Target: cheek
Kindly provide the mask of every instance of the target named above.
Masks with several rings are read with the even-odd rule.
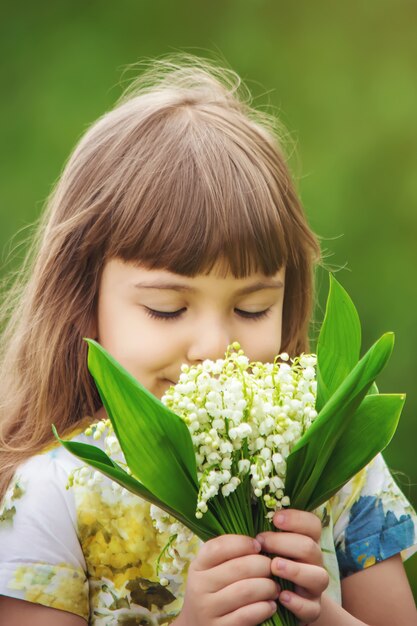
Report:
[[[110,300],[103,300],[100,304],[98,311],[97,326],[97,330],[98,340],[105,349],[122,365],[126,368],[129,361],[136,356],[136,360],[139,354],[149,354],[149,335],[143,332],[134,311],[129,308],[118,306],[117,303]]]
[[[260,352],[259,360],[263,362],[267,362],[272,363],[277,355],[279,354],[281,345],[281,336],[274,336],[271,334],[268,339],[259,345],[259,354]]]
[[[155,322],[151,320],[141,311],[135,307],[121,308],[112,303],[104,303],[99,309],[98,322],[98,339],[101,345],[124,367],[131,373],[145,383],[147,376],[169,365],[175,352],[178,351],[175,340],[176,336],[174,332],[160,325],[156,326]]]
[[[245,342],[242,338],[241,344],[250,360],[254,360],[264,362],[273,362],[274,358],[280,351],[281,342],[282,338],[281,317],[276,314],[269,319],[259,323],[254,322],[252,327],[248,328],[245,334]]]

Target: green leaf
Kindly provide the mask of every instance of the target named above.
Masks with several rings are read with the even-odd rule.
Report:
[[[99,344],[91,339],[87,339],[89,347],[88,358],[88,367],[94,378],[105,408],[132,474],[151,492],[162,502],[189,520],[195,519],[198,490],[198,484],[195,454],[191,437],[188,428],[181,418],[171,411],[145,388],[129,373]],[[222,534],[222,526],[209,509],[201,521],[201,527],[210,533]]]
[[[317,389],[316,409],[319,413],[321,409],[358,362],[360,354],[361,338],[361,327],[357,310],[348,294],[330,272],[329,275],[329,292],[326,307],[325,316],[318,339],[317,350]]]
[[[80,442],[68,441],[61,439],[58,434],[54,425],[52,425],[52,429],[57,440],[70,452],[75,456],[89,465],[98,469],[114,481],[133,492],[160,506],[160,501],[155,496],[135,479],[131,476],[109,457],[101,448]]]
[[[57,440],[72,454],[85,463],[98,470],[112,480],[133,493],[164,510],[169,514],[175,517],[185,525],[204,541],[212,538],[215,534],[206,531],[201,525],[195,517],[190,519],[186,518],[179,512],[173,509],[160,500],[150,491],[143,485],[111,459],[105,452],[98,447],[87,444],[81,442],[67,441],[60,438],[53,424],[52,429]]]
[[[337,442],[306,505],[307,510],[313,510],[325,502],[332,496],[389,444],[395,432],[405,401],[405,394],[367,395],[350,420],[349,427],[345,430],[343,435]],[[297,508],[300,502],[296,501],[293,505]]]
[[[287,460],[286,491],[292,501],[300,501],[302,491],[303,496],[302,501],[308,501],[339,439],[348,428],[353,415],[377,376],[386,364],[392,352],[394,340],[394,333],[386,333],[372,346],[329,399],[314,422],[294,447]]]

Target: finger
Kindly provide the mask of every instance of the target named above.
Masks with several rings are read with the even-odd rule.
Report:
[[[212,568],[226,561],[250,554],[258,554],[261,549],[259,542],[250,537],[230,534],[214,538],[206,542],[202,547],[193,563],[194,569],[200,571]]]
[[[314,600],[302,597],[293,592],[286,590],[281,593],[279,597],[279,602],[289,610],[302,622],[308,624],[318,619],[321,612],[320,602],[318,600]]]
[[[304,535],[288,532],[280,532],[268,531],[257,536],[258,541],[262,544],[262,550],[267,553],[277,555],[318,566],[322,566],[322,553],[319,544],[310,537]]]
[[[282,530],[299,533],[311,537],[314,541],[319,542],[322,530],[321,520],[313,513],[294,509],[278,510],[274,515],[273,522],[276,527]]]
[[[271,568],[273,574],[290,581],[301,587],[310,595],[314,597],[321,595],[327,587],[329,583],[329,578],[328,574],[324,568],[314,565],[299,563],[294,561],[281,558],[272,559]]]
[[[215,592],[226,587],[239,580],[251,578],[268,578],[271,574],[271,558],[258,554],[253,554],[233,559],[233,562],[228,561],[206,571],[206,583],[209,592]]]
[[[252,579],[240,580],[216,593],[212,598],[215,603],[218,610],[217,616],[222,617],[240,608],[255,603],[265,601],[277,600],[281,590],[279,585],[270,578],[258,578]]]
[[[253,626],[253,624],[260,624],[264,622],[275,614],[277,609],[276,601],[264,601],[255,603],[242,607],[222,618],[222,626]]]

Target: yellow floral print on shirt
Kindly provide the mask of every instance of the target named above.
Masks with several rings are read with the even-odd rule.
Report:
[[[57,609],[73,612],[83,617],[87,620],[89,612],[85,594],[87,583],[83,569],[76,571],[65,564],[53,565],[37,563],[24,565],[17,568],[12,579],[9,584],[9,588],[24,591],[24,599],[31,602],[38,603]]]
[[[6,492],[0,508],[0,522],[12,521],[15,513],[16,513],[16,501],[23,496],[24,490],[20,482],[20,480],[16,479],[12,483]]]
[[[78,532],[89,575],[90,601],[96,619],[95,624],[103,625],[112,624],[135,624],[152,625],[169,624],[178,614],[182,606],[184,591],[183,584],[171,583],[169,589],[161,585],[157,573],[157,560],[169,538],[156,531],[152,522],[149,503],[119,487],[103,477],[99,489],[77,483],[73,484],[78,520]],[[196,537],[195,542],[196,548],[199,541]],[[187,578],[185,570],[183,581]]]

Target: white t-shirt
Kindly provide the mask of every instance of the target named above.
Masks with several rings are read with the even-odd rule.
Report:
[[[0,508],[0,594],[26,600],[81,615],[93,626],[112,626],[135,623],[144,626],[161,626],[171,624],[182,608],[188,565],[183,570],[181,580],[171,580],[167,588],[160,584],[156,568],[157,560],[168,539],[155,528],[150,515],[150,504],[116,485],[104,476],[99,491],[77,483],[67,489],[69,475],[83,464],[58,444],[30,458],[19,467]],[[322,543],[324,563],[331,579],[326,593],[336,602],[341,603],[340,579],[401,552],[404,560],[417,550],[417,517],[411,506],[394,481],[382,457],[378,456],[317,512],[322,520]],[[203,542],[195,536],[190,545],[190,554],[195,555]],[[71,439],[91,444],[91,439],[78,432]],[[104,446],[99,440],[95,445]]]

